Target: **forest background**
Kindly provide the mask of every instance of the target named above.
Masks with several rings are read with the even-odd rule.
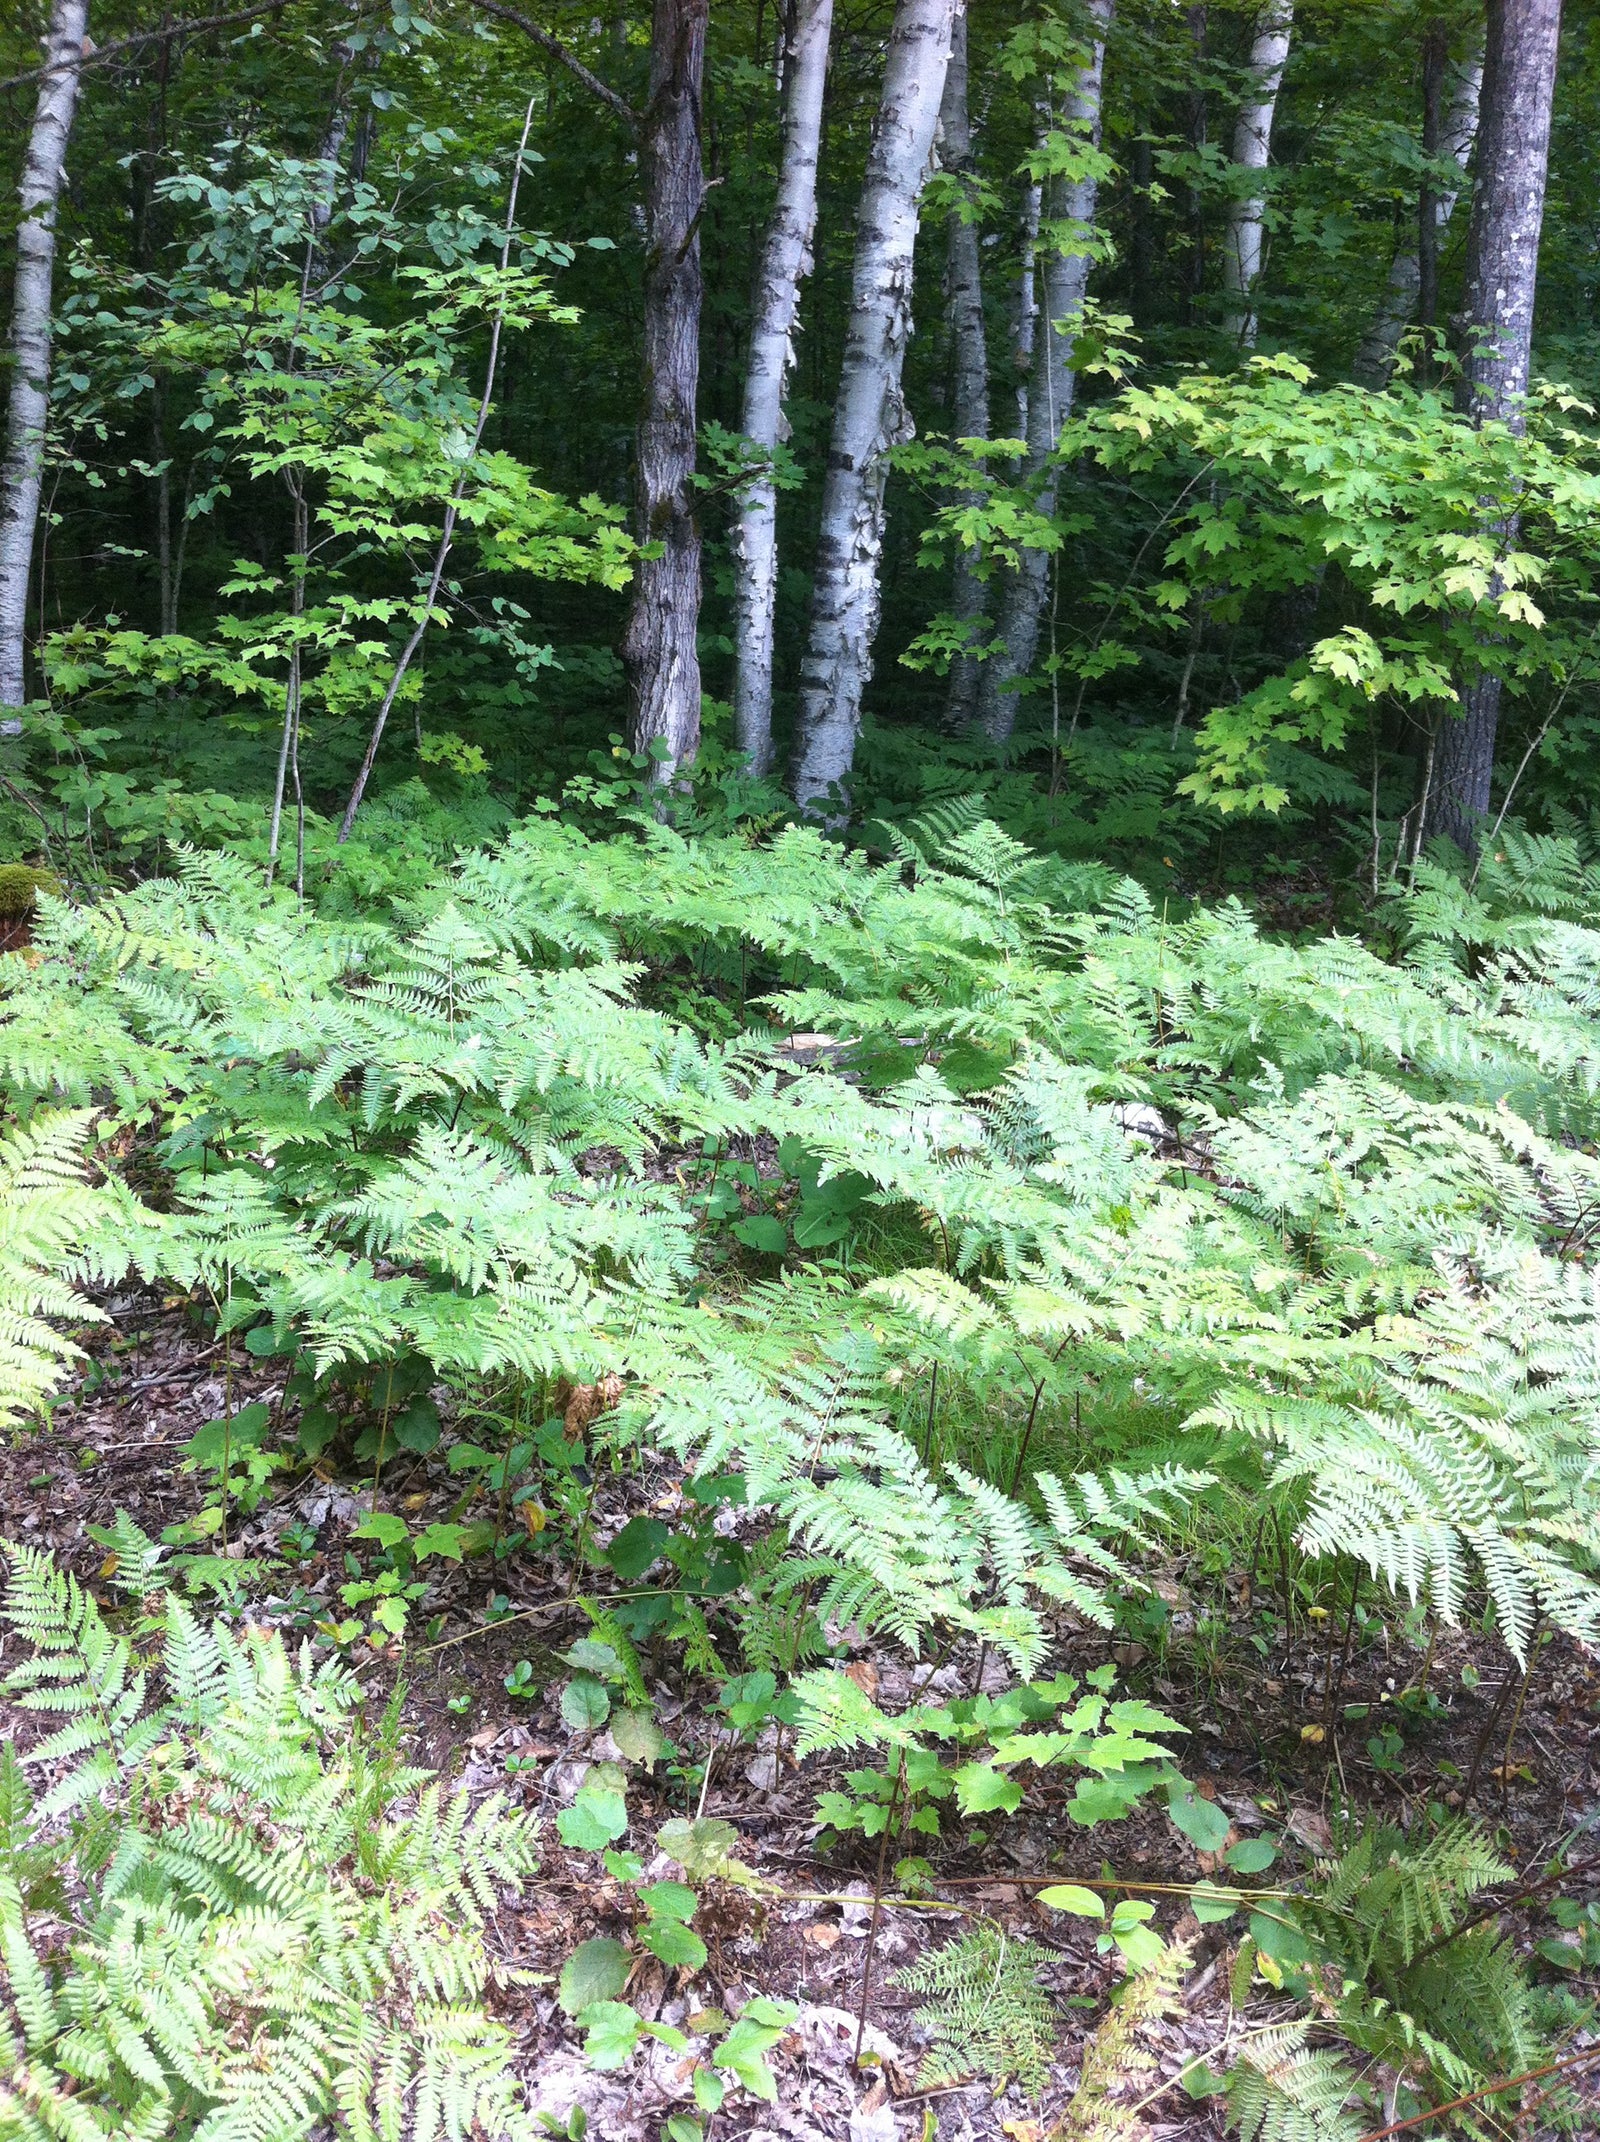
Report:
[[[1600,1628],[1600,981],[1597,25],[1558,1],[654,0],[652,7],[249,0],[204,16],[56,0],[0,25],[17,197],[0,512],[0,1398],[14,1747],[0,1761],[0,2136],[195,2135],[666,2135],[1133,2137],[1156,2128],[1285,2142],[1591,2131],[1599,1931],[1592,1647]]]

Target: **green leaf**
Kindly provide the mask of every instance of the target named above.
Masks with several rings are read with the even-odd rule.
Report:
[[[1220,1851],[1226,1843],[1231,1824],[1226,1811],[1191,1790],[1174,1788],[1169,1795],[1169,1813],[1174,1824],[1198,1850],[1213,1853]]]
[[[610,1698],[604,1686],[589,1673],[577,1673],[563,1688],[560,1699],[560,1712],[563,1720],[573,1731],[596,1730],[606,1722],[611,1710]]]
[[[1278,1855],[1277,1842],[1267,1835],[1240,1840],[1226,1852],[1225,1862],[1231,1869],[1244,1874],[1262,1873],[1272,1866]]]
[[[660,1827],[657,1839],[660,1849],[684,1868],[692,1882],[702,1882],[716,1878],[729,1878],[730,1869],[738,1865],[732,1856],[739,1839],[733,1825],[718,1818],[703,1817],[694,1819],[677,1818]]]
[[[558,1997],[562,2009],[571,2017],[597,2004],[616,2000],[626,1987],[633,1959],[626,1947],[618,1940],[599,1937],[584,1941],[568,1959],[560,1975]]]
[[[557,1829],[563,1843],[576,1850],[599,1851],[625,1833],[628,1825],[626,1803],[622,1793],[586,1785],[578,1793],[572,1805],[557,1814]]]
[[[688,1926],[675,1919],[658,1917],[642,1928],[639,1939],[665,1966],[686,1968],[692,1972],[700,1969],[708,1959],[705,1942]]]
[[[1220,1923],[1230,1918],[1242,1907],[1245,1900],[1242,1892],[1223,1888],[1209,1882],[1200,1882],[1190,1892],[1190,1903],[1199,1924]]]
[[[647,1572],[659,1558],[671,1534],[670,1528],[659,1520],[636,1515],[621,1529],[606,1551],[606,1559],[618,1577],[627,1583],[635,1582]]]
[[[604,1679],[620,1678],[618,1653],[612,1645],[593,1639],[585,1638],[577,1641],[566,1651],[560,1654],[563,1661],[580,1670],[581,1674],[591,1677],[598,1676]]]
[[[952,1775],[961,1812],[971,1815],[997,1811],[1012,1812],[1022,1803],[1023,1787],[990,1765],[976,1762],[959,1767]]]
[[[649,1768],[668,1750],[670,1743],[650,1712],[640,1708],[624,1708],[612,1716],[610,1729],[618,1750],[627,1761],[639,1763]]]
[[[371,1539],[387,1551],[407,1541],[410,1537],[409,1527],[404,1519],[392,1513],[374,1512],[353,1528],[350,1537],[357,1539]]]
[[[1105,1907],[1103,1899],[1092,1891],[1072,1883],[1053,1886],[1041,1892],[1037,1900],[1048,1907],[1091,1919],[1105,1919]]]
[[[796,2013],[792,2006],[759,1997],[751,2000],[712,2056],[717,2067],[728,2070],[755,2098],[770,2103],[776,2101],[776,2081],[764,2057],[783,2036]]]
[[[580,2013],[577,2019],[585,2031],[584,2053],[592,2067],[604,2072],[621,2068],[632,2055],[645,2032],[644,2022],[633,2008],[616,2000],[607,2000],[593,2004]]]
[[[685,2113],[674,2113],[667,2118],[663,2130],[665,2142],[703,2142],[704,2130],[701,2122],[692,2115]]]
[[[1310,1961],[1314,1954],[1312,1945],[1298,1927],[1278,1913],[1268,1913],[1259,1909],[1252,1912],[1249,1923],[1249,1932],[1261,1953],[1281,1964],[1300,1964]]]
[[[1146,1788],[1124,1774],[1105,1777],[1084,1777],[1079,1780],[1073,1800],[1068,1803],[1066,1811],[1070,1819],[1079,1826],[1088,1827],[1124,1818]]]
[[[676,1920],[685,1923],[692,1919],[698,1906],[698,1897],[694,1889],[685,1884],[665,1879],[642,1890],[640,1900],[652,1918]]]
[[[788,1234],[783,1222],[769,1214],[756,1214],[744,1218],[732,1225],[729,1230],[733,1237],[749,1248],[765,1255],[782,1255],[788,1247]]]
[[[727,2086],[711,2067],[702,2066],[696,2069],[693,2078],[693,2088],[696,2103],[710,2115],[720,2110],[725,2098]]]
[[[414,1558],[418,1563],[431,1557],[437,1557],[459,1563],[463,1558],[465,1533],[462,1525],[441,1521],[430,1524],[416,1537],[413,1547]]]
[[[438,1446],[441,1432],[440,1416],[433,1400],[425,1395],[418,1395],[389,1423],[389,1438],[399,1447],[415,1455],[428,1455]]]

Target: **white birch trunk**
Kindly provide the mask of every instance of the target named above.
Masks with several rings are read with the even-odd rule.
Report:
[[[882,99],[858,214],[850,318],[833,420],[790,786],[799,805],[812,808],[848,782],[879,616],[884,490],[890,449],[911,434],[899,384],[911,322],[912,271],[921,193],[930,162],[959,0],[898,0],[889,39]]]
[[[1016,376],[1017,437],[1026,440],[1028,427],[1029,391],[1038,316],[1036,277],[1039,232],[1042,210],[1042,185],[1036,180],[1029,180],[1024,189],[1022,224],[1022,254],[1016,293],[1016,311],[1013,326],[1012,360]]]
[[[733,532],[735,669],[734,702],[737,745],[758,775],[769,771],[772,759],[772,672],[777,565],[776,488],[769,469],[775,448],[789,435],[783,405],[794,351],[801,281],[811,272],[817,169],[834,0],[800,0],[782,62],[787,93],[777,198],[759,272],[742,417],[743,434],[768,457],[768,470],[743,489]]]
[[[1378,390],[1386,387],[1393,373],[1402,334],[1416,317],[1422,278],[1420,250],[1415,242],[1397,247],[1378,309],[1353,363],[1353,376],[1359,384]],[[1477,135],[1483,68],[1481,55],[1457,69],[1439,154],[1452,160],[1464,178]],[[1461,190],[1458,184],[1431,196],[1436,246],[1442,243]]]
[[[12,361],[4,464],[0,471],[0,709],[19,710],[25,703],[25,635],[30,574],[40,502],[43,460],[48,421],[52,326],[52,295],[57,209],[77,99],[89,0],[54,0],[45,45],[45,64],[22,168],[10,352]],[[0,721],[0,735],[19,735],[21,721],[14,711]]]
[[[978,224],[953,211],[948,229],[946,290],[952,357],[952,432],[957,439],[987,439],[989,435],[988,373]],[[964,178],[972,168],[966,16],[960,12],[955,21],[940,122],[941,163]],[[975,553],[958,546],[953,563],[951,612],[970,632],[984,614],[986,588],[977,575]],[[961,730],[976,717],[980,664],[969,654],[952,661],[947,716],[951,728]]]
[[[1250,64],[1255,90],[1238,115],[1233,147],[1233,165],[1253,173],[1264,173],[1269,164],[1276,103],[1289,52],[1293,18],[1293,0],[1269,0],[1252,41]],[[1258,327],[1254,293],[1264,259],[1265,193],[1256,191],[1232,205],[1222,263],[1223,286],[1229,297],[1227,324],[1243,348],[1253,347]]]
[[[1092,176],[1073,181],[1061,175],[1049,181],[1041,225],[1058,224],[1069,234],[1064,245],[1045,234],[1035,272],[1040,295],[1026,414],[1024,479],[1045,478],[1037,498],[1038,512],[1049,518],[1055,511],[1057,482],[1052,460],[1073,405],[1076,380],[1072,362],[1092,261],[1089,252],[1073,248],[1070,233],[1090,230],[1096,216],[1098,181]],[[980,687],[981,720],[995,742],[1008,741],[1016,724],[1019,685],[1033,667],[1050,581],[1051,553],[1029,548],[1017,569],[995,581],[1002,593],[999,644],[983,665]],[[1073,83],[1062,120],[1067,130],[1098,147],[1101,131],[1105,39],[1113,18],[1114,0],[1089,0],[1088,11],[1094,42]]]

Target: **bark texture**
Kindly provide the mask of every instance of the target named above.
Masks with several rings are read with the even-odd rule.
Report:
[[[963,0],[898,0],[888,43],[883,93],[857,220],[850,317],[832,428],[790,786],[799,805],[837,819],[825,802],[831,789],[843,794],[849,779],[879,614],[884,490],[889,450],[911,433],[900,389],[903,359],[911,327],[912,270],[920,196],[930,161],[949,57],[954,18]]]
[[[87,31],[88,0],[53,0],[34,118],[23,159],[10,346],[11,366],[4,465],[0,470],[0,709],[19,710],[26,701],[25,650],[28,595],[40,500],[43,458],[47,430],[52,329],[52,295],[57,213]],[[13,710],[0,720],[0,736],[20,734],[21,721]]]
[[[637,514],[640,538],[660,552],[640,560],[622,649],[630,687],[632,744],[640,752],[658,744],[656,778],[666,784],[694,760],[699,744],[701,687],[697,637],[701,590],[701,541],[692,482],[695,465],[702,281],[699,228],[705,189],[701,149],[701,103],[709,0],[654,0],[649,100],[638,127],[646,222],[643,348],[643,398],[637,445]]]
[[[1293,20],[1293,0],[1268,0],[1251,45],[1250,65],[1254,86],[1250,99],[1241,107],[1235,130],[1232,161],[1234,165],[1254,174],[1264,173],[1269,164],[1276,103],[1289,52]],[[1227,325],[1243,347],[1253,347],[1257,330],[1256,290],[1264,258],[1265,194],[1260,189],[1233,203],[1222,261],[1223,284],[1228,296]]]
[[[1093,177],[1074,180],[1059,175],[1048,182],[1041,226],[1055,225],[1058,239],[1043,238],[1036,271],[1041,316],[1033,345],[1033,370],[1028,392],[1023,479],[1039,483],[1038,510],[1047,517],[1054,514],[1058,487],[1052,460],[1073,405],[1076,379],[1072,362],[1092,258],[1072,236],[1093,227],[1099,186]],[[1006,742],[1014,730],[1018,706],[1017,685],[1027,677],[1035,659],[1051,574],[1051,553],[1029,549],[1015,571],[996,578],[1001,595],[998,646],[981,667],[980,712],[984,728],[996,742]],[[1098,147],[1100,137],[1105,40],[1113,15],[1114,0],[1091,0],[1088,9],[1093,43],[1070,91],[1061,121],[1066,130]]]
[[[1351,367],[1358,383],[1378,391],[1387,386],[1392,375],[1402,334],[1417,318],[1432,326],[1436,313],[1438,252],[1459,198],[1460,186],[1423,186],[1416,242],[1397,247],[1377,312]],[[1440,50],[1436,67],[1432,49],[1425,59],[1429,76],[1452,74],[1447,110],[1441,120],[1437,114],[1438,97],[1431,80],[1429,101],[1435,104],[1434,123],[1424,125],[1424,146],[1430,155],[1450,159],[1464,178],[1477,134],[1483,65],[1477,56],[1451,71]]]
[[[1462,405],[1475,424],[1500,420],[1519,433],[1524,424],[1560,25],[1560,0],[1489,0],[1478,158],[1468,237],[1464,313]],[[1440,726],[1425,817],[1426,832],[1446,835],[1470,853],[1488,812],[1501,694],[1500,679],[1482,672],[1462,691],[1459,717],[1446,714]],[[1516,541],[1515,518],[1496,531],[1506,545]]]
[[[963,214],[952,213],[947,236],[946,292],[952,363],[951,414],[953,435],[959,439],[989,437],[988,374],[978,224]],[[940,121],[940,153],[945,168],[962,177],[972,170],[966,16],[959,13],[955,21]],[[984,614],[986,590],[977,575],[974,553],[958,547],[953,563],[952,614],[970,631]],[[947,718],[953,729],[965,728],[976,716],[980,665],[973,656],[963,656],[952,662]]]
[[[772,691],[774,616],[777,573],[776,488],[769,470],[773,451],[789,435],[783,405],[794,353],[801,281],[811,273],[818,159],[834,0],[797,0],[789,36],[780,46],[786,99],[777,198],[759,269],[742,415],[742,433],[767,456],[768,470],[743,488],[734,529],[735,726],[738,747],[758,774],[769,772],[772,760]]]

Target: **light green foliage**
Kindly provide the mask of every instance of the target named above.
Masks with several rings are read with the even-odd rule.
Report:
[[[1059,2016],[1048,1994],[1038,1983],[1039,1972],[1055,1961],[1050,1951],[1024,1939],[1012,1939],[995,1922],[981,1921],[941,1947],[929,1949],[915,1963],[895,1974],[897,1984],[919,1996],[919,2019],[937,2041],[923,2061],[918,2083],[931,2088],[977,2074],[992,2077],[997,2089],[1012,2076],[1031,2096],[1043,2089],[1059,2035]]]
[[[98,1322],[104,1314],[78,1292],[77,1283],[115,1268],[95,1254],[119,1202],[113,1194],[88,1188],[83,1179],[83,1152],[92,1130],[92,1115],[82,1111],[45,1113],[0,1140],[0,1429],[13,1427],[44,1402],[80,1351],[51,1321]]]
[[[277,1635],[204,1626],[175,1594],[162,1602],[160,1656],[146,1664],[77,1583],[33,1550],[11,1547],[6,1619],[37,1651],[8,1684],[23,1705],[55,1712],[66,1721],[29,1759],[67,1768],[37,1806],[10,1751],[0,1783],[5,1862],[0,1871],[0,1971],[7,2075],[0,2089],[0,2135],[13,2142],[147,2136],[150,2142],[293,2142],[326,2118],[357,2142],[440,2142],[469,2130],[516,2139],[536,2133],[510,2069],[510,2037],[483,2009],[487,1964],[480,1928],[502,1892],[535,1868],[532,1824],[494,1798],[474,1809],[394,1758],[391,1729],[372,1737],[353,1713],[359,1692],[341,1667],[291,1656]]]
[[[1537,1609],[1579,1635],[1596,1628],[1592,1280],[1578,1253],[1600,1180],[1583,1144],[1596,1117],[1590,1009],[1600,945],[1576,884],[1547,859],[1572,919],[1458,963],[1438,899],[1415,910],[1415,949],[1396,965],[1347,940],[1276,944],[1232,905],[1166,923],[1135,885],[1093,886],[958,811],[916,833],[912,882],[792,829],[767,848],[655,826],[607,843],[537,818],[440,885],[409,927],[318,919],[222,858],[79,910],[46,902],[39,967],[11,966],[0,1037],[5,1076],[25,1109],[103,1099],[121,1116],[160,1106],[176,1209],[109,1201],[93,1254],[211,1292],[227,1329],[265,1320],[324,1367],[423,1356],[441,1376],[631,1373],[637,1388],[614,1433],[647,1433],[706,1473],[732,1469],[818,1565],[817,1613],[883,1626],[913,1644],[936,1622],[964,1627],[1030,1673],[1041,1655],[1040,1605],[1062,1600],[1103,1621],[1140,1548],[1216,1476],[1270,1486],[1310,1552],[1357,1557],[1449,1620],[1481,1586],[1517,1650]],[[751,950],[793,978],[784,1011],[856,1044],[875,1083],[777,1069],[762,1036],[709,1041],[640,1003],[641,965],[692,956],[710,971]],[[860,1185],[827,1269],[753,1278],[703,1191],[725,1140],[767,1134],[788,1157],[777,1203],[848,1173]],[[930,1374],[1001,1437],[977,1465],[928,1448],[925,1389]],[[665,1182],[652,1153],[712,1151]],[[599,1146],[622,1154],[615,1173],[574,1164]]]

